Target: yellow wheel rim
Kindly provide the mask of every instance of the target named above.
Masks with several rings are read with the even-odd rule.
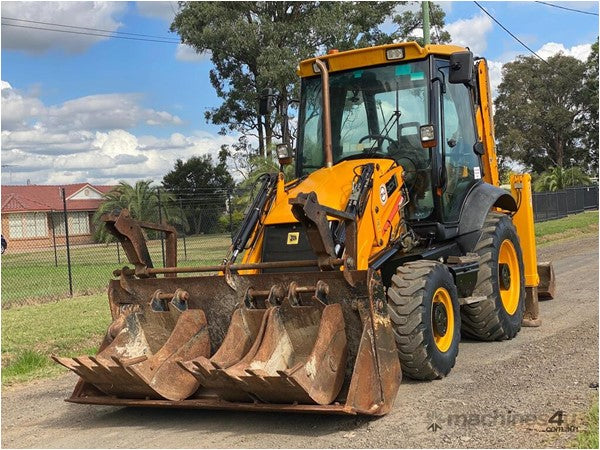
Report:
[[[520,293],[520,273],[517,255],[514,245],[510,240],[506,239],[501,243],[498,260],[498,281],[500,292],[501,300],[504,308],[509,315],[513,315],[517,309],[519,303]]]
[[[436,290],[433,297],[432,312],[432,326],[435,344],[440,352],[446,352],[450,347],[453,339],[454,331],[454,314],[451,297],[448,291],[441,287]]]

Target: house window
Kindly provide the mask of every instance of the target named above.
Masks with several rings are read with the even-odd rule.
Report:
[[[91,233],[90,232],[88,212],[74,212],[68,213],[69,225],[69,233],[76,235],[83,235]]]
[[[11,238],[28,238],[47,237],[48,233],[47,214],[42,212],[34,212],[30,213],[19,213],[9,214],[9,233]]]
[[[69,226],[69,235],[83,235],[90,234],[90,225],[88,212],[68,212],[67,215]],[[60,236],[64,236],[65,232],[64,213],[53,213],[52,218],[55,235]]]

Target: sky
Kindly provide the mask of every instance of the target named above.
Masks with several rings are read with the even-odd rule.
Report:
[[[1,184],[61,184],[81,182],[103,184],[150,179],[159,183],[178,158],[185,160],[195,155],[210,154],[215,157],[221,145],[237,142],[234,132],[222,137],[219,127],[205,122],[204,111],[221,103],[209,82],[210,58],[178,42],[178,36],[168,29],[178,7],[176,2],[1,2],[1,54]],[[577,13],[535,2],[482,2],[481,5],[514,34],[544,58],[560,52],[585,60],[598,33],[598,2],[548,2],[597,15]],[[494,93],[501,80],[501,66],[527,51],[480,10],[474,2],[439,2],[446,12],[446,28],[451,34],[453,43],[469,47],[475,54],[488,58]],[[6,24],[34,27],[54,27],[24,20],[75,26],[128,33],[120,36],[136,39],[119,39],[10,26]]]

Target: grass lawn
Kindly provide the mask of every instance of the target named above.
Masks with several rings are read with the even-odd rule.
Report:
[[[28,252],[7,252],[1,257],[2,293],[2,308],[63,298],[69,294],[69,288],[66,250],[64,246],[57,250],[57,262],[55,266],[54,249],[45,249]],[[71,247],[71,262],[74,295],[83,295],[103,291],[106,287],[115,269],[129,264],[123,251],[120,252],[121,263],[119,263],[116,244],[99,244]],[[227,234],[197,236],[186,238],[185,250],[182,237],[178,239],[178,265],[206,265],[220,263],[225,256],[231,241]],[[161,241],[150,241],[148,247],[155,267],[162,267]]]
[[[95,354],[100,343],[111,321],[106,293],[66,299],[55,302],[31,306],[17,307],[2,311],[1,323],[2,327],[2,337],[1,341],[2,363],[1,379],[2,385],[55,375],[67,371],[52,361],[49,356],[52,352],[62,356],[78,356],[82,354]]]
[[[536,244],[541,244],[567,238],[576,237],[584,234],[593,233],[598,231],[599,214],[598,211],[589,211],[578,214],[559,219],[538,223],[535,226]]]
[[[598,398],[596,397],[592,406],[587,414],[585,430],[578,433],[575,444],[575,448],[584,448],[595,449],[599,448],[599,433],[598,410],[599,412]]]

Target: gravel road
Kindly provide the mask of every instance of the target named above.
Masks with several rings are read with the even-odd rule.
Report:
[[[204,411],[159,410],[92,406],[64,403],[76,382],[76,376],[69,374],[53,379],[2,389],[2,447],[98,448],[139,447],[166,448],[199,447],[350,447],[354,448],[377,447],[506,447],[510,448],[561,447],[572,441],[575,434],[569,426],[582,426],[581,416],[597,393],[598,369],[598,235],[550,244],[539,251],[541,260],[553,259],[557,278],[557,298],[541,304],[542,328],[524,328],[513,341],[487,343],[463,340],[456,365],[448,378],[431,382],[402,381],[393,412],[382,418]],[[547,421],[558,411],[562,411],[562,431],[556,431],[561,415],[555,415],[553,424]]]

